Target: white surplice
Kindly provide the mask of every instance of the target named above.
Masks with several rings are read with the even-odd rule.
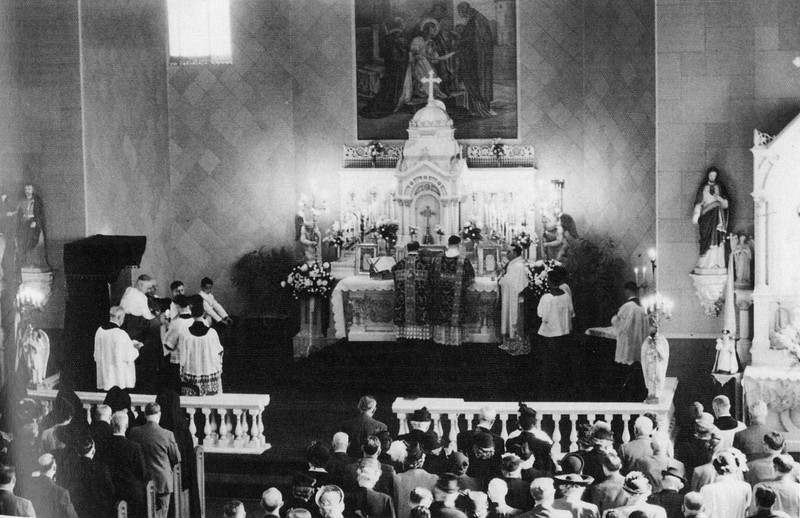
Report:
[[[649,323],[645,309],[630,298],[620,308],[617,314],[613,317],[611,322],[617,333],[617,343],[614,361],[621,364],[630,365],[640,360],[642,345],[649,334]]]
[[[109,329],[99,328],[96,333],[94,354],[97,370],[97,388],[106,391],[116,385],[122,388],[132,388],[136,385],[135,360],[139,357],[139,352],[126,332],[116,326]]]
[[[508,263],[505,272],[499,281],[501,296],[501,334],[515,339],[519,332],[519,296],[528,284],[528,278],[526,266],[522,257],[516,257]]]

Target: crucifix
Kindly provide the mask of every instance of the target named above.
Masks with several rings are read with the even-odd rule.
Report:
[[[434,85],[443,82],[440,78],[436,77],[434,71],[430,70],[427,77],[420,80],[421,83],[428,85],[428,103],[434,103]]]
[[[434,242],[431,232],[430,224],[430,220],[432,216],[436,215],[436,213],[432,211],[429,205],[426,205],[425,209],[421,210],[419,214],[426,218],[426,233],[423,239],[423,244],[433,244]]]

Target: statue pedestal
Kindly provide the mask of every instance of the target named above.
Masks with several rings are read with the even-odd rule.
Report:
[[[696,269],[690,275],[694,285],[696,294],[706,315],[715,317],[719,315],[720,309],[722,305],[722,296],[724,292],[727,280],[727,269],[723,268],[715,268],[713,269]]]
[[[325,347],[327,340],[322,328],[322,310],[323,306],[327,301],[318,297],[311,297],[302,301],[301,306],[301,315],[300,330],[293,340],[293,350],[295,358],[303,358],[307,357],[312,353]]]
[[[23,267],[21,270],[21,282],[18,293],[33,294],[38,297],[42,297],[40,302],[36,301],[40,307],[45,306],[49,300],[52,290],[52,285],[54,276],[52,271],[46,271],[36,268],[29,268]]]

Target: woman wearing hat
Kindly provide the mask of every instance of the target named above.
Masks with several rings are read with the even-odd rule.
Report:
[[[717,480],[702,487],[700,491],[704,501],[709,518],[744,518],[751,501],[752,492],[749,484],[743,481],[741,476],[743,469],[746,469],[746,458],[737,450],[731,448],[722,451],[715,455],[712,462],[717,474]]]
[[[640,472],[632,471],[624,478],[623,487],[629,498],[627,506],[616,509],[616,512],[621,516],[627,517],[636,511],[642,511],[647,518],[668,518],[664,508],[650,504],[647,501],[652,492],[651,485],[645,476]],[[606,511],[606,516],[612,511]]]
[[[553,506],[554,509],[566,510],[571,512],[574,518],[599,518],[599,509],[595,504],[583,501],[582,499],[587,487],[593,482],[593,478],[587,475],[574,474],[559,475],[555,476],[555,483],[562,496],[554,501]]]

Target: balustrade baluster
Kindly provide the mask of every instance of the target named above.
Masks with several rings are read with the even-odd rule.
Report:
[[[452,413],[447,415],[450,421],[450,428],[448,438],[448,450],[451,452],[457,450],[457,435],[459,431],[459,422],[460,414],[456,413]]]
[[[399,435],[403,435],[409,433],[407,421],[407,414],[401,413],[397,415],[399,422]]]
[[[257,416],[259,427],[259,434],[258,436],[261,447],[262,446],[266,445],[266,442],[264,434],[265,426],[263,420],[263,416],[262,414],[264,410],[263,408],[259,408],[257,412]]]
[[[627,414],[621,414],[622,422],[623,420],[622,442],[625,443],[629,442],[631,438],[629,427],[629,423],[631,418],[631,414],[625,413]]]
[[[226,408],[218,408],[217,411],[220,417],[219,432],[219,442],[220,446],[231,446],[230,433],[228,418],[228,413]]]
[[[215,420],[212,415],[212,409],[204,406],[201,410],[205,417],[204,430],[204,438],[203,443],[206,448],[214,445],[215,441],[216,425]]]
[[[561,414],[553,414],[552,416],[554,423],[553,439],[553,443],[551,451],[553,458],[561,458],[561,435],[560,426]]]
[[[255,448],[259,446],[258,429],[258,410],[249,409],[248,412],[251,417],[251,425],[249,430],[250,436],[250,447]]]
[[[232,409],[232,420],[235,420],[235,426],[232,421],[234,428],[234,433],[235,437],[233,442],[233,446],[238,448],[242,447],[242,438],[243,428],[241,424],[242,416],[242,409]]]
[[[507,428],[507,423],[509,416],[508,414],[503,413],[499,415],[501,423],[501,434],[500,434],[504,441],[508,439],[509,434]]]
[[[570,440],[569,451],[576,451],[578,448],[578,430],[577,428],[578,414],[570,414],[570,421],[571,429],[569,439]]]
[[[82,404],[87,421],[88,424],[91,424],[92,421],[91,416],[91,409],[92,405],[90,404]]]
[[[433,430],[437,433],[440,438],[443,437],[443,429],[441,421],[441,414],[437,413],[432,413],[433,426]]]
[[[246,446],[249,444],[249,428],[250,428],[247,417],[248,413],[247,409],[241,409],[241,423],[242,431],[241,438],[242,436],[243,445]]]
[[[197,446],[199,442],[197,435],[197,428],[195,418],[196,409],[191,407],[186,409],[188,415],[189,421],[189,430],[192,436],[194,446]]]

